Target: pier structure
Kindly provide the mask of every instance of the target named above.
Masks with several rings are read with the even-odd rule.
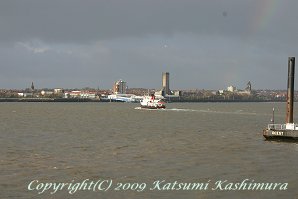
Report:
[[[263,135],[266,139],[271,140],[275,139],[276,140],[285,140],[283,139],[298,141],[298,124],[293,123],[293,118],[294,96],[294,87],[295,65],[295,57],[289,57],[288,60],[288,73],[287,92],[286,113],[286,123],[284,124],[275,124],[273,119],[272,119],[272,123],[270,125],[269,123],[267,128],[263,130]],[[273,117],[274,119],[274,108],[273,110]]]

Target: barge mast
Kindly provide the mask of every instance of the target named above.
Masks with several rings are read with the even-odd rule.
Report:
[[[263,130],[263,136],[268,140],[285,140],[283,139],[298,141],[298,124],[293,123],[293,118],[294,96],[294,86],[295,64],[295,57],[289,57],[288,60],[288,75],[287,90],[286,119],[286,123],[284,124],[268,124],[267,128]]]

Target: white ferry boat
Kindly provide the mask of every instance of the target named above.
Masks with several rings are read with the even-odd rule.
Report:
[[[144,96],[142,100],[141,101],[140,100],[141,108],[154,109],[162,109],[166,108],[165,103],[163,100],[164,99],[157,99],[153,93],[151,96]]]

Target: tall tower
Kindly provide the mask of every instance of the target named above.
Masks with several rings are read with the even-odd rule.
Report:
[[[116,94],[126,94],[126,82],[121,80],[119,80],[115,82],[113,88],[113,92]]]
[[[245,90],[251,92],[252,87],[251,84],[250,80],[247,84],[247,86]]]
[[[164,92],[166,95],[170,95],[169,80],[169,72],[163,72],[162,75],[162,88]]]
[[[34,87],[35,89],[34,84],[33,82],[32,82],[31,86],[31,90],[34,91]]]

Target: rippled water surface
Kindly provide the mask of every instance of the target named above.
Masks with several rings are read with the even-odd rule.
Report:
[[[284,123],[285,117],[285,103],[173,103],[167,104],[167,110],[144,110],[137,108],[138,104],[115,103],[0,103],[0,148],[1,152],[0,157],[0,198],[179,198],[298,198],[298,143],[273,142],[264,141],[261,132],[270,120],[272,107],[275,107],[275,121]],[[148,187],[156,180],[164,180],[168,182],[210,182],[209,190],[183,191],[159,191],[146,189],[142,192],[132,191],[118,191],[110,190],[106,192],[78,191],[71,195],[66,189],[51,195],[48,191],[42,194],[28,190],[28,185],[33,179],[42,182],[80,182],[85,179],[95,180],[104,179],[113,180],[113,182],[146,183]],[[211,190],[214,183],[219,180],[227,180],[231,182],[240,182],[246,179],[253,180],[257,182],[273,182],[288,183],[288,189],[284,191],[249,191],[245,190],[237,191],[227,191]],[[298,120],[298,116],[294,115],[294,119]],[[298,113],[297,107],[294,113]]]

